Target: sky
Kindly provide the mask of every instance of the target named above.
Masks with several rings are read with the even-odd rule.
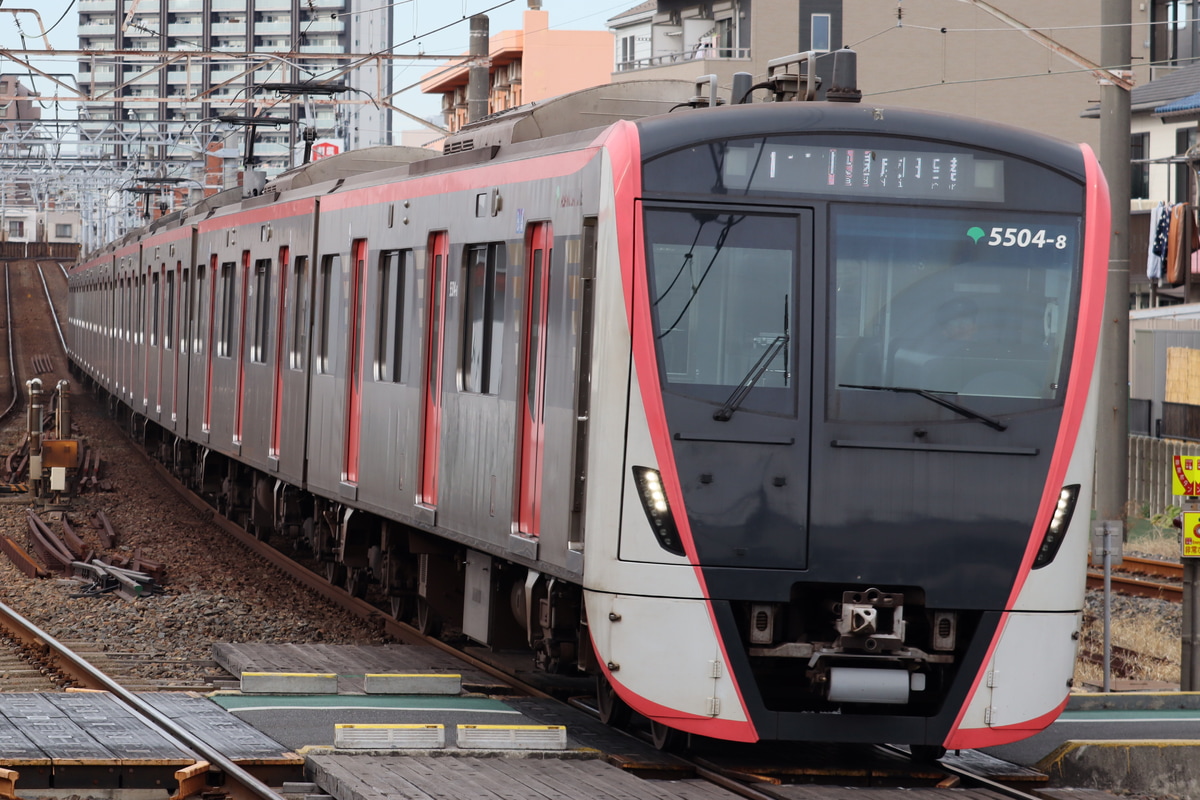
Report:
[[[393,4],[395,24],[395,53],[465,53],[469,46],[469,16],[484,13],[489,17],[490,31],[494,34],[502,30],[521,28],[522,13],[528,8],[527,0],[365,0],[364,10]],[[70,50],[77,49],[78,10],[74,0],[0,0],[0,49],[42,49],[37,21],[28,13],[13,14],[4,10],[36,7],[44,27],[48,28],[52,48]],[[605,20],[638,4],[637,0],[542,0],[542,10],[548,11],[551,28],[559,29],[605,30]],[[406,111],[422,118],[438,115],[440,98],[424,96],[414,87],[397,98],[397,104]],[[421,75],[438,65],[432,61],[414,61],[398,65],[395,79],[397,88],[417,83]],[[60,58],[36,63],[38,67],[48,72],[75,72],[75,59]],[[51,92],[44,79],[33,78],[34,89],[44,94]],[[0,57],[0,72],[14,72],[13,63]],[[398,129],[418,126],[401,118],[396,123]],[[54,115],[43,110],[43,117]],[[22,45],[22,31],[27,36]]]

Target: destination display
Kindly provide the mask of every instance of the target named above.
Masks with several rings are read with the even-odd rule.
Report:
[[[732,144],[725,149],[722,171],[726,191],[770,191],[805,194],[832,194],[860,196],[1002,202],[1004,198],[1004,165],[1001,159],[984,159],[965,152],[938,152],[790,145],[759,141],[752,144]]]

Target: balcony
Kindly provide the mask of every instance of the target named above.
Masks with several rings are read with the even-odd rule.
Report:
[[[115,36],[116,30],[116,26],[114,22],[89,22],[81,23],[78,27],[79,37],[103,36]]]
[[[301,29],[309,34],[328,33],[342,34],[345,30],[345,23],[340,17],[337,19],[331,19],[325,17],[302,23]]]
[[[213,36],[240,36],[245,34],[246,30],[246,22],[218,22],[211,25],[211,32]]]
[[[292,4],[290,0],[256,0],[254,6],[255,12],[278,11],[283,11],[290,12],[292,9]],[[245,4],[243,0],[242,4],[243,8]],[[216,10],[215,4],[213,9]]]
[[[291,20],[286,21],[262,22],[255,22],[253,32],[255,36],[264,36],[275,35],[290,36],[292,29]]]
[[[683,52],[675,52],[634,60],[617,62],[616,71],[621,72],[652,68],[681,63],[699,61],[713,61],[717,60],[730,61],[749,60],[751,56],[751,48],[706,48],[690,49]]]
[[[178,37],[197,37],[201,36],[203,31],[201,23],[197,22],[189,22],[187,23],[171,23],[168,27],[167,32],[169,36]]]

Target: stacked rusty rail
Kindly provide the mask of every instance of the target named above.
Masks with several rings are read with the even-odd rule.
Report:
[[[1160,598],[1176,602],[1182,602],[1182,591],[1183,568],[1180,563],[1129,556],[1125,556],[1121,565],[1114,569],[1111,578],[1113,590],[1131,595]],[[1103,588],[1104,575],[1093,566],[1088,572],[1087,581],[1088,587],[1094,589]],[[1145,579],[1134,575],[1163,578],[1176,582],[1167,583]]]

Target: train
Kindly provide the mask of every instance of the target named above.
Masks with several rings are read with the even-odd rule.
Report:
[[[74,370],[141,444],[196,492],[261,539],[310,554],[330,581],[427,631],[450,630],[495,650],[527,650],[538,670],[595,677],[599,715],[614,726],[645,717],[658,747],[678,747],[690,735],[728,741],[895,742],[924,755],[1012,742],[1042,730],[1064,708],[1072,681],[1084,597],[1097,411],[1094,391],[1111,213],[1104,178],[1090,148],[972,118],[853,102],[855,91],[810,100],[795,66],[726,102],[686,81],[638,81],[584,90],[475,121],[446,139],[441,152],[400,146],[353,151],[299,166],[254,191],[236,186],[159,219],[85,256],[70,269],[69,356]]]

